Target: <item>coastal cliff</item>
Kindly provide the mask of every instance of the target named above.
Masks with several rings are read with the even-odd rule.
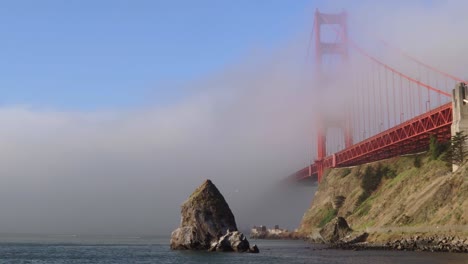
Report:
[[[430,159],[429,155],[422,154],[396,158],[349,168],[339,168],[328,171],[319,186],[311,206],[304,215],[299,228],[299,233],[316,241],[320,240],[320,229],[336,217],[344,217],[354,231],[370,233],[366,242],[377,244],[387,245],[392,248],[388,243],[416,237],[421,240],[427,239],[449,238],[454,241],[461,241],[462,245],[468,246],[468,165],[466,164],[453,174],[443,161]]]

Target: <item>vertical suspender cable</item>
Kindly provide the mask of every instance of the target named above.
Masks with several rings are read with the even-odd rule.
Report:
[[[385,70],[385,81],[386,99],[387,117],[387,129],[390,128],[390,112],[389,99],[388,82],[388,72],[389,71]]]
[[[384,107],[382,101],[382,89],[381,74],[380,67],[378,64],[378,80],[379,86],[378,84],[379,90],[379,103],[380,121],[378,125],[379,127],[379,132],[381,132],[383,131],[384,117]]]

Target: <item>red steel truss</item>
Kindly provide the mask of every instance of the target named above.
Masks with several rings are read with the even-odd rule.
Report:
[[[428,149],[429,143],[429,139],[431,135],[435,135],[441,140],[449,140],[451,135],[450,128],[452,121],[452,103],[448,103],[426,113],[416,117],[347,148],[330,156],[326,157],[320,162],[316,162],[298,171],[290,176],[295,180],[303,180],[311,177],[316,178],[320,182],[319,170],[324,169],[338,167],[352,166],[380,160],[400,155],[415,153]]]

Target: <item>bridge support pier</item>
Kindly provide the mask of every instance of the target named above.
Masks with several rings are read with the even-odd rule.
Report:
[[[464,132],[465,135],[468,135],[468,86],[464,83],[460,83],[453,91],[452,97],[453,115],[453,120],[451,128],[451,134],[452,136],[459,132]],[[458,169],[458,165],[453,165],[452,169],[455,171]]]

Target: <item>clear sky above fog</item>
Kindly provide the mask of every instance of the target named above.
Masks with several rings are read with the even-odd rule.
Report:
[[[106,0],[74,0],[69,1],[55,0],[6,0],[0,2],[0,92],[0,106],[17,105],[64,110],[88,110],[128,107],[147,103],[168,104],[190,93],[190,89],[182,84],[199,78],[233,64],[252,49],[258,48],[267,49],[276,47],[294,35],[312,29],[313,10],[317,7],[327,9],[326,5],[333,1],[291,0],[142,0],[138,1]],[[358,5],[364,1],[341,1],[343,6]],[[340,11],[333,8],[327,8],[331,11]],[[400,1],[386,1],[395,4]],[[415,0],[415,2],[432,2]]]
[[[311,20],[310,10],[313,1],[307,0],[288,1],[284,0],[264,1],[239,0],[234,1],[204,0],[199,1],[183,0],[130,1],[106,0],[63,1],[59,0],[29,1],[17,0],[0,2],[0,73],[1,105],[24,104],[33,106],[72,109],[88,109],[128,106],[146,102],[150,94],[152,102],[167,103],[180,97],[182,92],[179,84],[218,70],[231,63],[255,46],[268,47],[277,45],[285,38],[306,27],[311,27],[307,22]]]

